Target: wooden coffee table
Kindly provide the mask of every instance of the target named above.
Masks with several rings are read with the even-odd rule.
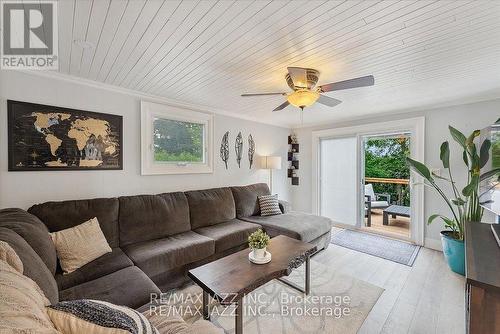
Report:
[[[243,297],[257,288],[274,279],[278,279],[288,285],[308,295],[310,288],[310,257],[318,249],[314,245],[284,236],[278,236],[271,239],[267,249],[272,255],[272,261],[267,264],[253,264],[248,259],[249,250],[248,248],[188,271],[188,276],[203,289],[203,318],[209,320],[209,294],[223,305],[236,304],[235,323],[235,334],[241,334],[243,327]],[[305,288],[281,278],[289,275],[293,269],[300,267],[305,262]]]

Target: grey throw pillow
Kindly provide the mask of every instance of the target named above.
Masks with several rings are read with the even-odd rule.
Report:
[[[52,306],[47,307],[47,312],[53,324],[61,333],[84,334],[98,333],[102,334],[107,333],[113,334],[118,332],[116,331],[134,334],[158,334],[157,330],[143,314],[124,306],[115,305],[104,301],[81,299],[82,300],[64,301]]]

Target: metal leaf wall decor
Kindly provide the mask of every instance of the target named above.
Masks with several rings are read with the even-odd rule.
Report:
[[[224,135],[221,142],[220,153],[221,160],[224,161],[226,169],[228,169],[229,151],[229,131],[227,131]]]
[[[249,144],[248,150],[249,168],[251,169],[253,164],[255,151],[255,143],[251,134],[249,134],[248,139],[248,146]]]
[[[235,145],[236,158],[238,165],[239,168],[241,168],[242,151],[243,147],[243,143],[242,136],[241,132],[239,132],[236,138]]]

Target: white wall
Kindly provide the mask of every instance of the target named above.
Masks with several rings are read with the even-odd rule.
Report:
[[[449,140],[452,149],[451,154],[451,163],[454,168],[454,177],[460,186],[466,183],[465,173],[466,169],[461,157],[462,152],[449,136],[448,125],[452,125],[467,135],[475,129],[481,129],[495,122],[500,116],[500,99],[495,100],[409,113],[394,115],[388,115],[376,118],[371,118],[321,126],[296,129],[295,132],[301,145],[300,158],[300,170],[297,171],[300,178],[300,185],[291,187],[291,196],[294,209],[307,212],[312,212],[312,185],[311,180],[312,172],[311,167],[312,151],[312,131],[316,130],[337,128],[421,116],[425,116],[425,163],[430,166],[438,168],[442,166],[439,157],[439,147],[443,141]],[[431,189],[425,188],[425,220],[433,213],[450,214],[440,198]],[[439,233],[444,227],[441,223],[436,221],[431,225],[425,227],[426,246],[434,248],[440,248]],[[482,221],[491,221],[495,218],[487,211]]]
[[[228,171],[225,167],[219,156],[219,149],[221,138],[226,131],[230,131],[230,139],[232,143],[240,130],[245,139],[251,133],[256,143],[256,155],[282,155],[283,169],[275,171],[273,175],[274,192],[278,193],[281,199],[289,199],[285,164],[289,129],[272,126],[216,114],[214,120],[214,174],[204,174],[145,176],[140,176],[140,96],[92,86],[74,81],[50,78],[17,71],[0,71],[0,208],[11,207],[27,208],[36,203],[52,200],[76,199],[138,194],[144,194],[234,185],[241,185],[258,182],[268,182],[269,170],[249,169],[246,152],[247,146],[245,141],[241,170],[237,165],[233,148],[231,152]],[[7,99],[17,100],[78,109],[123,115],[123,140],[124,158],[122,171],[75,171],[7,172]],[[162,102],[158,100],[147,99],[154,102]]]

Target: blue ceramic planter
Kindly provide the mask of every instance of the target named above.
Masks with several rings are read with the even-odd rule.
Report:
[[[451,233],[450,231],[441,231],[441,238],[443,250],[444,255],[449,267],[452,271],[461,275],[465,275],[465,263],[464,240],[457,240],[449,236]]]

